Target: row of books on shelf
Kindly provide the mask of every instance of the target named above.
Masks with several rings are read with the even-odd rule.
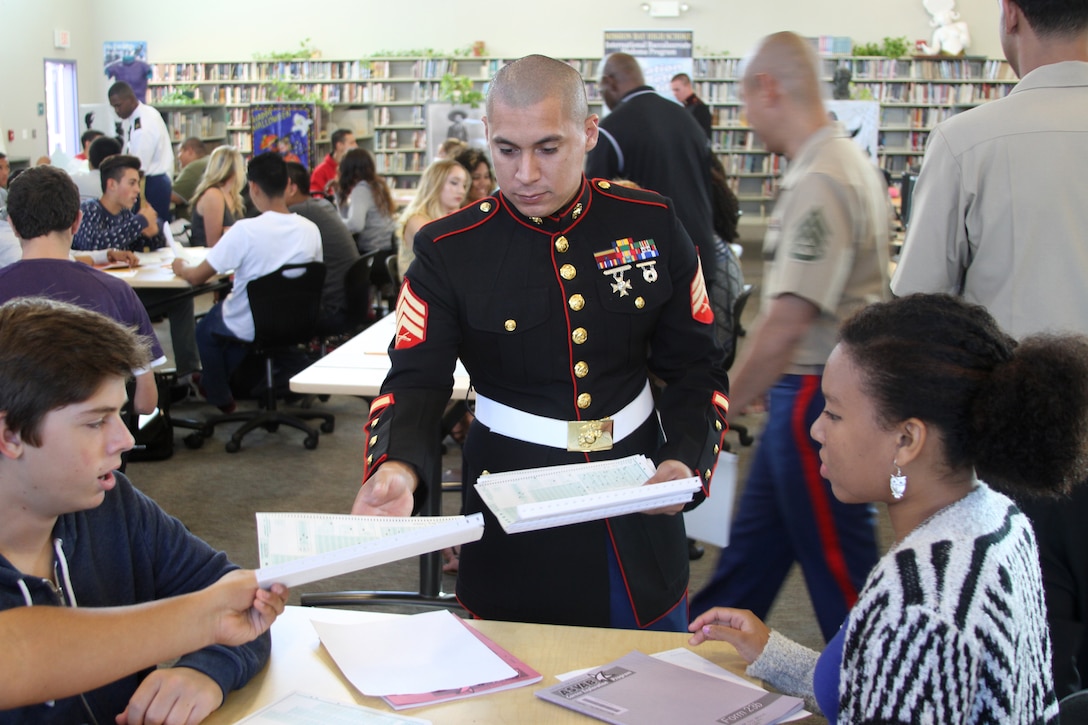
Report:
[[[931,129],[938,124],[954,115],[958,109],[947,107],[905,107],[899,108],[886,106],[882,109],[881,126],[899,126],[908,127],[912,129],[925,130]]]
[[[737,78],[740,72],[741,58],[695,58],[693,62],[693,75],[697,78]]]
[[[232,131],[227,134],[227,143],[236,148],[240,152],[244,154],[252,153],[253,149],[252,144],[252,134],[248,131]]]
[[[386,126],[395,123],[402,123],[412,125],[424,125],[424,110],[422,106],[409,106],[397,109],[397,114],[395,118],[394,111],[389,107],[382,107],[375,109],[375,113],[374,122],[376,126]]]
[[[734,176],[738,174],[761,174],[772,175],[780,173],[785,167],[785,158],[778,154],[763,153],[727,153],[720,158],[728,176]]]
[[[1015,85],[1011,83],[956,84],[916,83],[911,86],[905,102],[909,103],[954,104],[958,105],[979,103],[1005,97]]]
[[[393,153],[379,153],[375,155],[376,171],[381,174],[394,173],[421,173],[426,166],[426,154],[422,151],[400,151]]]
[[[762,150],[766,148],[756,133],[750,130],[714,130],[713,135],[713,146],[727,151],[734,150]]]
[[[198,113],[190,113],[175,112],[166,114],[165,120],[167,127],[171,135],[172,141],[180,141],[190,137],[198,137],[204,139],[225,137],[226,131],[226,123]]]
[[[881,151],[899,152],[909,151],[920,152],[924,151],[929,135],[929,131],[913,131],[909,132],[880,132],[878,143]]]
[[[401,131],[391,130],[379,130],[374,133],[376,151],[394,151],[399,148],[426,149],[426,130],[419,130],[411,131],[410,138],[401,138]]]
[[[152,83],[258,82],[275,80],[294,81],[362,81],[395,77],[440,79],[445,73],[458,73],[458,61],[449,59],[429,59],[407,60],[381,60],[327,61],[314,60],[205,63],[152,63]]]
[[[915,62],[912,66],[912,76],[919,80],[1007,80],[1013,82],[1017,80],[1012,68],[1007,61],[1001,60],[966,59],[936,60]]]
[[[693,89],[696,95],[706,103],[737,103],[741,102],[740,93],[741,82],[737,81],[697,81],[693,83]]]

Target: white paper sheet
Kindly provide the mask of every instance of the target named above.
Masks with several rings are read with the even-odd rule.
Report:
[[[322,642],[347,679],[366,696],[421,693],[466,687],[514,677],[517,673],[454,619],[455,615],[442,610],[383,622],[348,625],[312,622]]]
[[[289,723],[296,725],[430,725],[432,721],[393,713],[388,713],[359,705],[338,703],[295,692],[268,706],[238,722],[237,725],[282,725]]]

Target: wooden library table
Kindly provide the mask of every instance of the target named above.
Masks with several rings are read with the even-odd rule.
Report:
[[[605,664],[636,649],[648,654],[687,646],[687,634],[471,620],[470,624],[542,674],[543,681],[523,687],[401,712],[431,721],[436,725],[471,723],[590,723],[593,719],[536,698],[533,691],[556,684],[555,674]],[[341,673],[321,643],[309,620],[349,623],[367,621],[378,617],[400,616],[359,611],[296,607],[290,606],[272,627],[273,646],[270,662],[247,686],[229,695],[222,707],[203,722],[209,725],[233,723],[295,691],[328,700],[362,705],[384,711],[393,711],[381,698],[362,695]],[[709,643],[693,649],[697,654],[735,673],[743,675],[744,662],[732,647],[723,643]]]

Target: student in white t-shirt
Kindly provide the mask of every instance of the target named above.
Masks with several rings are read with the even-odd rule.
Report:
[[[289,264],[323,261],[319,229],[312,222],[289,211],[284,200],[288,176],[285,162],[277,154],[267,153],[255,157],[248,163],[248,186],[253,203],[262,212],[259,217],[237,221],[198,266],[192,266],[180,258],[173,262],[174,273],[195,285],[203,283],[219,272],[234,270],[233,290],[226,299],[215,305],[196,327],[197,342],[203,367],[201,386],[208,401],[226,412],[233,412],[235,405],[229,383],[230,376],[241,363],[254,337],[254,326],[247,290],[248,283]]]

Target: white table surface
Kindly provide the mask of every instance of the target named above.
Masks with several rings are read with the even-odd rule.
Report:
[[[290,379],[290,387],[293,392],[311,394],[345,394],[372,397],[378,395],[390,367],[388,348],[396,329],[395,314],[388,314],[353,338]],[[471,397],[469,375],[459,360],[455,368],[452,397],[456,398]]]
[[[136,268],[104,269],[106,273],[122,279],[135,289],[145,288],[164,289],[187,289],[192,287],[189,282],[175,275],[172,269],[172,263],[176,255],[168,246],[151,252],[136,252],[141,264]],[[207,248],[199,247],[185,248],[184,254],[191,264],[199,264],[207,254]]]

